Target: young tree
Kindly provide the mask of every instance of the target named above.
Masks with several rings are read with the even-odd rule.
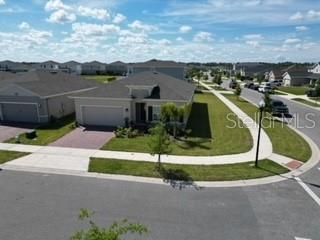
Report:
[[[235,90],[235,95],[237,96],[238,100],[239,100],[242,90],[239,83],[238,85],[237,83],[237,86]]]
[[[184,107],[179,108],[173,103],[167,103],[161,106],[161,115],[164,122],[168,122],[170,120],[172,123],[173,121],[173,135],[176,139],[177,131],[177,124],[182,115],[184,115]]]
[[[161,155],[170,153],[170,138],[166,130],[164,123],[161,122],[154,127],[155,128],[150,129],[151,136],[148,144],[150,151],[152,155],[158,155],[158,168],[160,171],[161,167]]]
[[[130,234],[136,234],[141,235],[145,234],[149,231],[145,226],[135,223],[131,223],[126,220],[119,222],[115,222],[109,227],[103,228],[105,227],[99,227],[92,219],[93,213],[85,209],[81,209],[79,216],[79,220],[84,220],[88,219],[89,223],[89,229],[77,231],[70,239],[73,240],[121,240],[123,236]]]
[[[270,113],[271,111],[272,113],[272,104],[271,100],[272,101],[269,93],[265,93],[264,97],[265,107],[264,109],[265,111]]]

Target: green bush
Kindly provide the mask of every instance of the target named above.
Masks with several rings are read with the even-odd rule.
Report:
[[[116,137],[119,138],[134,138],[138,136],[139,134],[138,130],[134,129],[130,128],[132,127],[127,128],[123,127],[118,127],[116,131],[115,132]]]

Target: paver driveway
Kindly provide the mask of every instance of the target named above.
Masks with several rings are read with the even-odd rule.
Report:
[[[99,128],[87,128],[79,127],[74,130],[63,137],[59,139],[53,143],[50,144],[50,146],[69,147],[75,148],[98,149],[99,149],[116,135],[109,129]]]
[[[0,124],[0,142],[3,142],[18,135],[26,132],[35,127],[32,125],[23,124],[5,125]]]

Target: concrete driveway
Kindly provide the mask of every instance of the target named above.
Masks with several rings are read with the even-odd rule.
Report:
[[[50,144],[50,146],[67,147],[76,148],[95,149],[99,149],[115,136],[111,129],[99,128],[87,128],[79,127],[74,130],[63,137],[54,142]]]
[[[34,128],[34,126],[32,125],[17,124],[7,125],[8,124],[4,125],[0,124],[0,142],[3,142],[18,135],[26,132]]]

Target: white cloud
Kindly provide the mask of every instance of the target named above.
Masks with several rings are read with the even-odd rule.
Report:
[[[257,40],[255,41],[259,40],[263,40],[265,38],[260,34],[247,34],[249,35],[244,35],[243,38],[249,40]]]
[[[168,46],[171,45],[171,41],[170,41],[166,39],[162,39],[158,41],[157,42],[157,43],[164,46]]]
[[[47,20],[49,22],[53,23],[57,23],[61,24],[74,22],[76,19],[76,15],[73,13],[71,13],[63,9],[61,9],[52,13],[50,16]]]
[[[308,27],[304,26],[298,26],[294,29],[296,29],[296,31],[301,32],[307,31],[310,29]]]
[[[320,19],[320,11],[309,10],[307,13],[307,18],[311,20],[316,20]]]
[[[212,34],[208,32],[201,32],[197,33],[194,37],[194,41],[197,42],[208,42],[213,41],[212,36]]]
[[[259,48],[260,47],[260,43],[257,41],[252,40],[248,40],[247,42],[246,40],[246,44],[253,47],[254,48]]]
[[[0,6],[3,5],[5,5],[5,1],[4,0],[0,0]]]
[[[184,25],[182,26],[181,26],[179,30],[181,34],[182,33],[188,33],[192,31],[192,27],[190,26]]]
[[[105,24],[99,25],[99,24],[79,23],[74,23],[73,25],[72,23],[72,28],[75,34],[83,35],[88,36],[104,36],[108,34],[114,34],[119,32],[120,30],[121,29],[117,26],[110,24]]]
[[[185,41],[184,40],[182,37],[178,37],[177,36],[176,41],[181,42]]]
[[[62,10],[71,10],[71,7],[65,4],[60,0],[49,0],[46,4],[45,6],[45,10],[48,11],[52,11],[64,9]]]
[[[100,20],[104,20],[102,21],[109,20],[110,18],[110,16],[109,12],[105,9],[90,8],[82,6],[79,6],[78,9],[78,15],[88,17],[94,18]]]
[[[126,16],[125,16],[122,14],[118,13],[118,15],[117,13],[113,20],[113,23],[117,24],[121,24],[127,19]]]
[[[293,21],[297,21],[305,19],[304,18],[303,14],[301,12],[297,12],[291,16],[290,17],[289,19]]]
[[[288,38],[290,39],[286,39],[284,42],[284,44],[288,45],[289,44],[296,44],[301,42],[301,40],[297,38]]]
[[[135,21],[128,25],[128,26],[134,30],[138,31],[149,32],[154,31],[159,29],[157,27],[153,25],[145,24],[142,22],[138,20],[135,20]]]
[[[29,30],[30,29],[30,25],[26,22],[22,22],[18,27],[20,28],[18,29],[25,30]]]

